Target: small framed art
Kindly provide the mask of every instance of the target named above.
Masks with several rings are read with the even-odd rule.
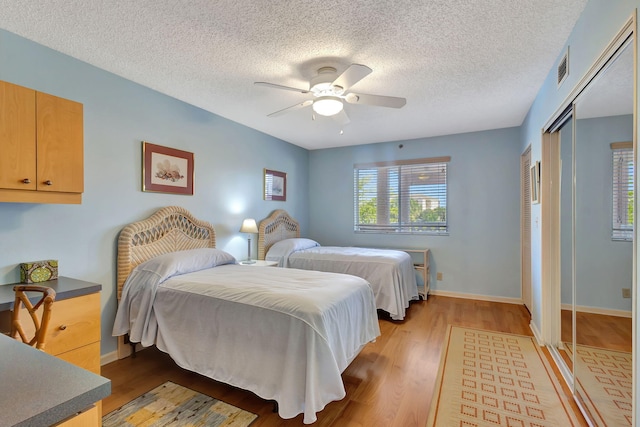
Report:
[[[536,161],[534,165],[531,166],[530,171],[530,181],[531,203],[536,204],[540,203],[540,162]]]
[[[264,200],[286,201],[286,191],[287,181],[286,173],[272,170],[264,169]]]
[[[143,141],[142,146],[143,156],[143,170],[142,189],[145,192],[157,192],[179,194],[194,195],[194,157],[193,153],[153,144]]]

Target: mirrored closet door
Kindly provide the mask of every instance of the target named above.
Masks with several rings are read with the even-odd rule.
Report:
[[[543,337],[549,344],[550,352],[584,414],[597,426],[633,425],[633,324],[635,317],[632,296],[636,292],[634,244],[636,158],[635,127],[635,68],[634,49],[636,21],[634,16],[625,25],[545,126],[542,141],[541,183],[542,217],[542,273],[545,296],[543,308]]]
[[[633,287],[633,214],[634,194],[633,133],[634,129],[633,46],[630,39],[614,55],[576,99],[573,106],[573,139],[571,156],[573,173],[572,204],[572,275],[573,284],[572,341],[564,341],[569,335],[562,334],[563,346],[572,361],[575,395],[580,404],[596,425],[632,425],[632,306],[631,291]],[[567,292],[563,282],[562,293],[564,298]]]

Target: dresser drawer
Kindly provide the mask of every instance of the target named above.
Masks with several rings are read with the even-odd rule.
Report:
[[[45,349],[47,353],[55,355],[96,342],[100,342],[100,294],[96,293],[83,296],[55,302],[53,306],[52,314],[47,334]]]
[[[89,344],[100,341],[100,293],[95,293],[54,302],[45,343],[44,351],[55,356]],[[32,336],[33,324],[26,310],[21,310],[21,321],[25,330],[29,336]]]
[[[101,425],[100,409],[96,406],[93,406],[87,410],[67,420],[55,425],[55,427],[96,427]]]
[[[92,372],[98,375],[101,373],[100,356],[100,342],[94,342],[94,343],[56,355],[57,357],[70,363]]]

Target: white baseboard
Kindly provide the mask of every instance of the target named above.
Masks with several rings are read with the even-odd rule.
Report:
[[[522,298],[512,298],[491,296],[465,293],[437,290],[431,289],[429,293],[431,295],[450,297],[456,298],[469,299],[494,302],[524,305]]]
[[[545,344],[541,338],[541,334],[534,322],[532,320],[529,325],[532,332],[537,343],[541,346],[545,346]]]
[[[613,316],[617,317],[632,318],[632,311],[612,309],[584,306],[576,306],[576,311],[579,312]],[[569,304],[562,304],[560,309],[571,311],[573,306]]]
[[[114,352],[111,352],[101,356],[100,361],[101,366],[102,366],[115,361],[118,360],[117,355],[117,351],[112,351]]]

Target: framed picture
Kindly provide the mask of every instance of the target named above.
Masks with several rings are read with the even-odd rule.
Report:
[[[265,169],[264,170],[264,200],[286,201],[286,173]]]
[[[143,169],[142,190],[145,192],[155,192],[194,195],[194,157],[193,153],[153,144],[143,141],[142,147],[143,155]]]
[[[536,204],[540,203],[540,162],[536,161],[534,165],[531,166],[530,171],[530,182],[531,190],[530,188],[531,196],[531,200],[532,204]]]

